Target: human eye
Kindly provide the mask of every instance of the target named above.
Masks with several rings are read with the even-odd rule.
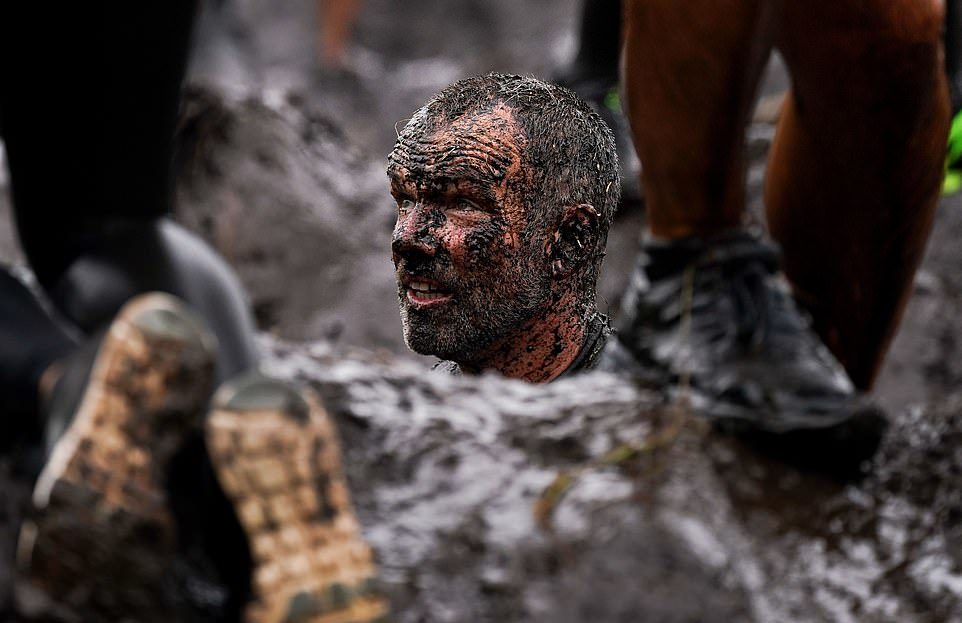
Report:
[[[454,209],[468,211],[481,210],[481,207],[477,203],[466,197],[459,196],[455,198],[454,205]]]

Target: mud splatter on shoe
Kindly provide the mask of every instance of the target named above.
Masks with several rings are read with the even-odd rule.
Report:
[[[624,299],[618,331],[619,342],[631,353],[648,380],[661,375],[661,384],[690,385],[696,411],[712,420],[720,430],[735,433],[779,457],[802,466],[844,476],[857,475],[876,450],[888,425],[884,412],[855,390],[844,370],[810,327],[809,321],[793,301],[787,281],[780,270],[780,252],[776,244],[739,228],[708,238],[693,237],[676,240],[646,239]]]
[[[174,524],[167,508],[164,485],[166,465],[188,434],[199,429],[213,380],[213,341],[187,309],[172,296],[149,293],[134,299],[123,308],[99,343],[69,363],[52,396],[48,411],[53,425],[64,424],[35,487],[33,516],[22,527],[18,549],[17,605],[24,616],[67,621],[171,621],[171,614],[165,611],[162,589],[175,548]]]
[[[243,618],[248,623],[370,623],[387,620],[387,601],[378,592],[371,549],[363,540],[352,509],[341,465],[340,452],[331,419],[314,396],[302,394],[283,383],[255,374],[228,384],[217,392],[207,426],[208,449],[214,469],[249,539],[253,559],[252,582],[253,595]]]

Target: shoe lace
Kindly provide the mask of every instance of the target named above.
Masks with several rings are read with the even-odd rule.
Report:
[[[766,284],[770,272],[758,261],[750,261],[731,272],[727,280],[734,305],[734,317],[737,340],[753,349],[760,347],[769,334],[773,303]]]
[[[727,280],[734,306],[734,317],[737,341],[752,349],[757,349],[770,340],[777,339],[784,349],[795,350],[801,347],[796,338],[805,334],[801,313],[795,306],[789,294],[780,284],[774,283],[774,268],[760,256],[736,263]]]

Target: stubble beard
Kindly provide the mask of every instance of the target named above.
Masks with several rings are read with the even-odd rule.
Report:
[[[405,342],[411,350],[420,354],[431,355],[463,365],[481,367],[483,357],[493,345],[521,329],[523,325],[545,307],[551,287],[544,279],[537,279],[534,272],[522,270],[500,279],[490,279],[482,284],[474,280],[459,283],[449,302],[437,308],[416,309],[407,299],[405,288],[399,284],[400,312]]]

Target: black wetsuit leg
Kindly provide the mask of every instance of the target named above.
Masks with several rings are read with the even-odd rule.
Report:
[[[37,442],[42,434],[40,419],[34,416],[38,411],[40,379],[49,366],[73,350],[77,345],[75,339],[65,327],[46,312],[23,283],[4,269],[0,267],[0,448],[6,449],[11,444],[24,440]]]
[[[162,290],[180,297],[203,316],[219,339],[218,375],[222,380],[256,365],[255,329],[244,293],[228,268],[202,241],[173,223],[168,217],[171,201],[173,140],[196,0],[168,0],[147,3],[111,0],[101,3],[71,3],[54,7],[44,3],[0,2],[0,130],[5,142],[20,243],[43,289],[63,315],[90,334],[109,323],[126,300],[145,291]],[[229,586],[230,604],[202,620],[237,620],[249,589],[250,555],[243,533],[209,466],[202,437],[196,437],[173,459],[168,476],[168,487],[185,558],[214,568],[213,574]],[[0,324],[13,330],[27,322],[0,316]],[[13,304],[5,289],[0,296]]]
[[[6,63],[0,92],[0,112],[12,181],[15,214],[21,245],[42,287],[63,314],[88,334],[107,324],[126,301],[137,294],[157,289],[179,296],[203,316],[219,340],[218,377],[223,380],[254,366],[256,360],[255,327],[245,296],[235,276],[206,244],[170,220],[173,140],[196,0],[174,0],[167,2],[107,2],[77,16],[71,32],[46,35],[57,60],[26,73]],[[47,82],[37,85],[43,73]]]
[[[622,0],[583,0],[582,13],[579,34],[578,52],[572,64],[561,79],[570,84],[577,84],[587,82],[599,82],[609,88],[617,84],[621,40]]]
[[[619,214],[626,214],[631,207],[637,208],[643,205],[643,192],[640,181],[641,167],[633,147],[630,128],[622,110],[618,93],[623,14],[623,0],[582,0],[582,11],[578,34],[578,48],[575,58],[555,74],[553,81],[572,90],[589,103],[614,132],[618,152],[622,191]]]
[[[962,108],[962,0],[947,0],[946,7],[945,48],[946,70],[949,83],[953,114],[957,114]]]

